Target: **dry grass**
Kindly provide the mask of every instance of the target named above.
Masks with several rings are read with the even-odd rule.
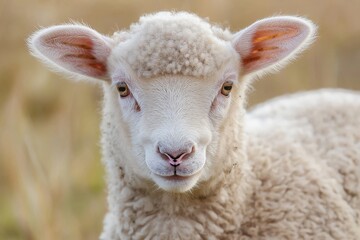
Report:
[[[234,30],[244,27],[257,19],[279,13],[304,15],[312,19],[320,26],[319,39],[310,50],[301,56],[300,60],[277,75],[269,76],[256,83],[256,89],[251,98],[252,104],[280,94],[322,87],[343,87],[360,90],[360,16],[358,12],[360,5],[359,0],[339,1],[334,0],[304,1],[286,1],[278,0],[253,2],[249,0],[238,1],[204,0],[132,1],[90,0],[66,1],[0,0],[0,115],[0,239],[97,239],[106,207],[103,171],[100,160],[99,133],[98,129],[101,94],[100,90],[82,83],[75,84],[62,79],[49,71],[28,54],[25,44],[26,37],[38,27],[66,22],[70,19],[86,22],[103,33],[111,33],[115,30],[126,27],[144,13],[162,10],[188,10],[230,27]]]

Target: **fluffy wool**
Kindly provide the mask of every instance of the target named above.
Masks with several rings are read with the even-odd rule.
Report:
[[[211,75],[224,64],[229,59],[228,55],[224,54],[227,43],[231,37],[230,32],[214,26],[194,15],[184,12],[175,14],[168,12],[162,12],[157,14],[141,17],[138,23],[132,25],[129,31],[118,32],[113,35],[118,45],[114,52],[117,57],[120,56],[128,63],[132,66],[138,77],[148,78],[166,74],[178,74],[197,77],[205,77]]]
[[[106,170],[109,206],[100,240],[145,239],[211,239],[235,240],[304,239],[359,239],[360,233],[360,93],[346,90],[323,90],[284,96],[258,106],[246,113],[246,93],[251,80],[248,75],[276,69],[285,64],[310,43],[315,34],[315,26],[307,19],[286,16],[263,19],[234,34],[211,25],[206,21],[189,13],[159,13],[143,17],[127,31],[116,33],[113,38],[108,38],[85,26],[71,25],[56,26],[41,30],[30,38],[29,45],[35,55],[56,69],[82,77],[101,79],[104,94],[102,131],[103,162]],[[175,167],[171,163],[168,152],[162,153],[159,146],[175,149],[172,159],[189,144],[193,144],[185,160]]]
[[[360,96],[358,92],[354,92],[342,90],[322,90],[281,97],[257,107],[247,115],[246,121],[247,125],[246,131],[248,135],[248,159],[256,176],[260,183],[258,190],[254,194],[254,205],[255,217],[252,221],[255,226],[260,226],[260,237],[265,232],[270,232],[274,236],[280,236],[285,239],[359,239],[360,233],[360,131],[358,131],[360,124]]]

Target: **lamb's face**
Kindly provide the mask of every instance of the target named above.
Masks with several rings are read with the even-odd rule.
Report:
[[[136,173],[147,179],[154,181],[161,188],[168,191],[183,192],[192,188],[196,183],[212,176],[211,169],[203,167],[210,161],[214,161],[212,153],[208,148],[216,150],[220,126],[228,113],[230,104],[238,83],[237,68],[238,64],[233,64],[232,68],[228,67],[213,76],[202,78],[172,75],[141,80],[128,77],[120,70],[116,71],[112,79],[114,88],[118,91],[117,98],[120,112],[131,134],[134,165],[137,169]],[[238,63],[235,57],[234,62]]]
[[[82,78],[102,80],[107,84],[112,84],[118,101],[117,106],[111,110],[119,113],[125,125],[120,127],[127,128],[129,136],[113,136],[121,138],[130,138],[129,148],[132,152],[131,162],[124,162],[130,167],[126,169],[142,177],[153,181],[161,188],[168,191],[184,192],[192,188],[197,182],[205,180],[214,175],[214,164],[218,140],[225,134],[220,130],[225,118],[231,114],[229,108],[237,94],[238,74],[245,75],[278,69],[308,45],[314,37],[315,26],[308,20],[295,17],[274,17],[261,20],[234,34],[213,26],[193,14],[182,13],[163,12],[143,17],[127,31],[115,34],[112,38],[102,35],[88,27],[80,25],[63,25],[46,28],[35,33],[29,40],[29,45],[33,54],[59,71]]]

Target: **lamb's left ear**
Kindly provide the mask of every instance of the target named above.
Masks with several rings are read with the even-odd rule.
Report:
[[[253,73],[264,72],[278,69],[286,64],[309,45],[315,39],[316,26],[310,21],[304,18],[287,16],[280,16],[276,17],[272,17],[260,20],[235,34],[232,41],[233,46],[240,55],[242,64],[241,68],[243,74]]]
[[[54,26],[40,30],[32,35],[28,40],[28,44],[30,49],[33,54],[56,70],[67,73],[73,76],[87,77],[106,80],[108,79],[107,60],[112,48],[113,40],[110,38],[100,34],[91,28],[81,25],[73,24],[75,25],[68,24],[70,25],[64,25]]]

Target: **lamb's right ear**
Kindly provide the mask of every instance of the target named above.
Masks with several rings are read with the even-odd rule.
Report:
[[[33,55],[37,57],[55,69],[61,72],[69,73],[76,76],[108,80],[107,60],[112,48],[113,42],[111,38],[102,35],[90,28],[82,25],[60,25],[42,29],[34,33],[28,40],[28,45]]]

